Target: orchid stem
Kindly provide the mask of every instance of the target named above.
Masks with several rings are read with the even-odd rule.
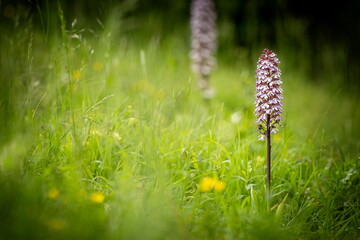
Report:
[[[271,180],[271,138],[270,119],[270,115],[267,115],[266,126],[266,131],[267,149],[267,166],[266,173],[267,177],[266,184],[266,192],[267,196],[266,196],[268,203],[268,210],[271,198],[270,184]]]

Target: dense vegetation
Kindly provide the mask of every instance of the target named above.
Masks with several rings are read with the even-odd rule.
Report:
[[[254,113],[254,101],[256,60],[267,42],[250,47],[234,44],[234,24],[229,20],[219,21],[218,63],[211,80],[218,94],[210,101],[203,101],[196,85],[197,78],[190,71],[188,22],[180,23],[173,28],[164,25],[163,19],[155,14],[131,14],[136,7],[129,1],[90,19],[82,14],[68,15],[71,10],[60,6],[46,8],[45,4],[30,10],[23,4],[1,4],[0,88],[0,193],[0,210],[2,215],[0,227],[0,239],[313,239],[356,239],[360,237],[360,180],[359,176],[360,140],[360,113],[359,96],[343,84],[348,69],[341,66],[344,55],[341,48],[321,52],[328,61],[322,66],[315,66],[317,82],[312,80],[306,51],[299,54],[288,41],[290,33],[281,28],[276,43],[272,43],[280,59],[283,76],[285,126],[273,138],[272,200],[270,212],[265,201],[265,144],[258,139]],[[301,33],[301,23],[294,20],[288,28]],[[206,186],[209,181],[220,185],[212,189]],[[309,41],[304,35],[303,50]]]

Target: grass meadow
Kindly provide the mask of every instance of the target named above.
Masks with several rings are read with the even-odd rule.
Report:
[[[327,84],[312,81],[300,65],[307,62],[303,54],[299,57],[290,46],[283,44],[275,49],[281,62],[284,94],[284,126],[273,136],[272,167],[272,197],[269,211],[265,198],[266,143],[259,141],[254,114],[256,61],[265,46],[260,46],[253,51],[243,48],[218,49],[218,61],[210,82],[217,92],[215,98],[204,102],[197,87],[197,77],[190,71],[189,46],[189,30],[186,26],[154,34],[160,20],[155,18],[141,19],[123,18],[115,11],[102,19],[93,20],[91,26],[80,19],[67,19],[60,8],[51,15],[38,11],[41,21],[37,26],[30,17],[8,15],[2,18],[0,55],[1,105],[0,188],[0,239],[295,239],[360,239],[360,233],[360,158],[360,114],[359,95],[346,90],[332,81]],[[320,77],[334,79],[343,77],[342,69],[330,68]],[[227,35],[226,25],[220,25],[220,36]],[[218,183],[219,187],[207,189],[208,181]]]

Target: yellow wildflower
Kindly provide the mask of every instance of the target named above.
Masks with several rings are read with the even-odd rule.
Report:
[[[131,126],[137,124],[139,120],[137,119],[139,118],[130,117],[128,120],[129,125]]]
[[[118,132],[113,132],[113,136],[115,139],[120,141],[121,139],[122,141],[122,138]]]
[[[94,192],[96,193],[92,193],[90,197],[91,202],[96,203],[101,203],[103,202],[105,198],[104,194],[103,194],[99,192]]]
[[[202,192],[209,192],[213,189],[214,185],[215,182],[213,178],[208,177],[204,177],[206,178],[201,179],[199,186],[199,190]]]
[[[209,192],[213,190],[219,192],[223,191],[225,188],[225,183],[215,178],[210,177],[206,177],[202,179],[201,180],[199,184],[199,190],[202,192]]]
[[[53,188],[49,190],[48,193],[48,198],[52,199],[56,199],[59,195],[60,193],[58,189],[54,188]]]
[[[226,185],[225,184],[224,182],[219,180],[215,178],[210,177],[206,177],[202,179],[201,180],[199,186],[199,190],[202,192],[211,192],[214,188],[214,191],[219,192],[223,191],[224,190]]]
[[[259,156],[259,154],[256,158],[256,161],[261,163],[265,161],[265,158],[263,156]]]
[[[216,181],[215,182],[214,189],[216,192],[220,192],[224,190],[226,185],[224,182],[218,180]]]
[[[91,129],[90,132],[91,135],[101,136],[104,134],[102,132],[97,129]]]
[[[78,80],[81,78],[82,74],[80,70],[77,70],[73,71],[72,75],[73,79]]]
[[[281,134],[275,134],[274,137],[274,141],[277,142],[281,142],[283,138]]]
[[[102,70],[104,66],[102,65],[104,64],[99,61],[95,61],[92,66],[93,70],[97,71],[101,71]]]
[[[60,231],[64,229],[66,224],[64,220],[58,219],[51,219],[48,223],[48,225],[49,229],[50,229],[54,231]]]

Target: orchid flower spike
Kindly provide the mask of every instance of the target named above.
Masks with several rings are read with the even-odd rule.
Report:
[[[216,16],[214,4],[212,0],[192,0],[191,11],[191,20],[190,24],[191,28],[191,43],[192,47],[191,52],[192,68],[195,73],[199,76],[199,88],[203,90],[204,94],[204,98],[211,98],[215,90],[211,88],[209,83],[210,81],[210,76],[215,64],[214,52],[216,48]]]
[[[260,134],[259,140],[264,140],[266,135],[266,129],[267,121],[269,121],[270,132],[275,133],[278,131],[277,126],[280,125],[281,127],[280,121],[284,119],[281,117],[282,111],[282,101],[281,72],[278,66],[280,63],[275,53],[267,49],[264,49],[262,54],[259,59],[257,63],[256,78],[256,97],[255,106],[256,104],[255,114],[257,117],[255,124],[258,124],[258,129],[261,135]]]

